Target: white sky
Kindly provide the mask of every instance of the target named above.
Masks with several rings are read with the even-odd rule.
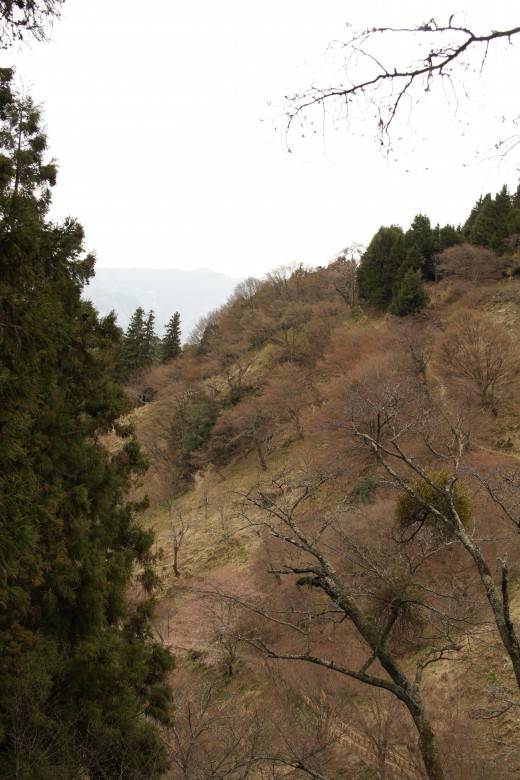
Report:
[[[427,213],[433,223],[463,222],[480,193],[498,190],[504,182],[516,189],[518,177],[518,150],[503,161],[473,163],[473,150],[490,146],[504,130],[491,120],[500,115],[518,116],[519,39],[514,46],[501,45],[491,57],[482,84],[474,79],[472,97],[475,101],[460,118],[468,124],[461,138],[461,127],[435,95],[425,117],[416,116],[417,135],[394,163],[380,154],[376,143],[353,132],[329,129],[324,140],[292,138],[290,155],[273,123],[285,94],[325,77],[328,71],[321,56],[332,39],[347,39],[346,21],[358,27],[423,23],[434,15],[441,22],[460,8],[445,0],[385,3],[366,0],[158,0],[67,0],[48,44],[37,44],[1,58],[17,68],[18,78],[38,101],[43,101],[52,154],[58,158],[60,172],[52,209],[55,216],[75,215],[85,227],[87,248],[96,250],[99,267],[207,267],[234,276],[261,275],[278,265],[299,261],[312,265],[325,264],[352,242],[367,244],[380,225],[398,223],[406,229],[417,212]],[[483,32],[520,22],[513,3],[466,0],[467,15],[459,19]]]

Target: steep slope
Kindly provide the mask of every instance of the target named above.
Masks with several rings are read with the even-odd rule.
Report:
[[[254,774],[265,763],[296,776],[338,776],[339,766],[348,767],[349,777],[390,777],[396,756],[423,777],[427,760],[429,777],[504,779],[516,776],[518,694],[511,663],[471,544],[488,566],[500,604],[497,612],[513,627],[520,616],[516,588],[519,553],[516,537],[519,454],[517,329],[520,298],[520,280],[503,274],[501,260],[481,283],[472,269],[449,266],[439,282],[427,284],[430,305],[414,318],[397,318],[346,302],[338,287],[348,267],[285,271],[233,299],[214,318],[197,347],[188,348],[177,361],[150,374],[149,382],[159,390],[157,400],[134,414],[137,430],[152,465],[142,487],[152,499],[147,518],[162,549],[163,596],[160,604],[158,631],[178,657],[177,685],[185,684],[184,706],[192,706],[206,726],[225,701],[227,725],[241,723],[249,740],[248,767]],[[224,739],[210,744],[181,730],[187,712],[179,705],[176,738],[168,744],[175,763],[189,742],[217,762],[225,751],[233,778],[247,759]],[[436,734],[438,748],[428,756],[402,699],[421,691],[418,701]],[[409,514],[396,514],[396,499],[409,491]],[[211,777],[209,766],[198,764],[194,776]],[[356,751],[351,733],[364,734]],[[365,741],[373,746],[373,759],[367,761]],[[320,702],[310,709],[305,696]],[[333,580],[322,579],[328,565]],[[201,684],[208,697],[201,704]]]

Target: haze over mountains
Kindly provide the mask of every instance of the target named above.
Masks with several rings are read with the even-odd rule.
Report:
[[[226,302],[240,278],[235,278],[204,268],[188,271],[176,269],[121,268],[97,268],[94,277],[84,291],[84,297],[90,299],[101,314],[106,315],[112,310],[116,311],[118,324],[125,330],[134,311],[140,306],[146,311],[153,309],[156,316],[156,329],[159,334],[163,334],[165,325],[176,310],[181,316],[182,338],[185,340],[201,316]]]

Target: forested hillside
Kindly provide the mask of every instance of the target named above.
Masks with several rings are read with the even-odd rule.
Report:
[[[162,338],[157,335],[154,310],[137,307],[124,334],[112,314],[102,317],[84,296],[95,267],[79,221],[49,216],[58,165],[50,159],[41,108],[16,84],[12,68],[0,68],[0,778],[8,780],[384,780],[516,780],[520,772],[520,347],[520,188],[480,196],[463,224],[434,225],[422,212],[408,226],[382,225],[359,256],[346,251],[321,268],[295,264],[238,283],[227,303],[201,317],[183,345],[180,313],[172,309]],[[432,21],[406,33],[464,34],[458,50],[442,42],[415,70],[387,71],[375,83],[407,79],[379,114],[378,131],[384,143],[403,96],[418,76],[455,78],[447,66],[470,46],[518,35],[519,27],[478,37],[451,19],[447,28]],[[0,2],[0,50],[28,39],[43,40],[63,0]],[[366,96],[367,82],[353,82],[343,96]],[[285,115],[290,127],[309,106],[298,104]],[[339,92],[310,91],[317,106]],[[366,31],[363,46],[379,31]]]
[[[382,226],[357,264],[345,255],[323,268],[288,267],[238,285],[228,303],[205,320],[179,355],[148,371],[143,380],[157,391],[156,399],[130,416],[151,466],[140,490],[151,498],[145,523],[156,532],[163,582],[156,630],[178,659],[173,678],[173,725],[165,731],[173,778],[253,777],[386,778],[515,778],[517,774],[520,661],[518,634],[518,507],[520,436],[518,417],[520,282],[516,227],[519,194],[480,198],[464,226],[431,227],[428,217],[418,214],[409,229]],[[487,208],[504,203],[504,222],[483,219]],[[405,295],[407,273],[413,280],[412,294]],[[476,234],[477,219],[489,227]]]

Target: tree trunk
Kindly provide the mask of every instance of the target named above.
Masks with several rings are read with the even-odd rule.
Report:
[[[267,471],[267,465],[265,459],[259,440],[255,436],[254,440],[254,444],[262,471]]]
[[[419,733],[419,747],[429,780],[444,780],[445,776],[439,755],[437,749],[435,736],[429,720],[425,715],[421,706],[421,712],[414,720],[417,729]]]
[[[484,587],[488,602],[492,610],[495,622],[503,645],[510,658],[513,668],[518,687],[520,688],[520,644],[508,614],[507,601],[508,595],[507,591],[508,585],[507,577],[503,583],[504,599],[500,594],[488,565],[478,546],[472,542],[464,530],[459,530],[457,536],[473,559],[477,568],[480,579]]]

